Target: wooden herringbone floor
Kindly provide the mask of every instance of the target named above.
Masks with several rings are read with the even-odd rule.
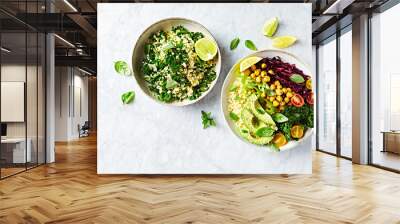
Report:
[[[0,181],[0,223],[152,223],[287,223],[400,223],[400,175],[375,168],[366,166],[353,165],[348,161],[320,153],[314,153],[313,175],[215,176],[100,176],[96,175],[96,138],[90,137],[80,141],[57,145],[57,163],[40,167],[7,179]]]

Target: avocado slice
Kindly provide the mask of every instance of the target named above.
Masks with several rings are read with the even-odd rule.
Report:
[[[272,118],[263,108],[258,101],[258,97],[254,94],[249,97],[247,102],[246,104],[246,108],[250,110],[260,121],[276,129],[276,125]]]
[[[240,117],[244,124],[249,130],[249,131],[254,133],[255,132],[260,128],[265,125],[262,123],[260,121],[249,109],[245,108],[244,107],[241,111]]]
[[[269,137],[253,137],[250,132],[249,130],[238,130],[238,132],[242,138],[243,138],[249,142],[253,144],[260,145],[265,145],[269,143],[273,138],[273,136]]]

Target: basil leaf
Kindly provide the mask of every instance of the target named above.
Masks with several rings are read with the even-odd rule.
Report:
[[[255,135],[259,137],[269,137],[273,135],[274,133],[274,129],[273,129],[270,127],[261,127],[263,128],[258,128],[260,129],[256,130]]]
[[[233,39],[230,44],[230,50],[232,50],[236,49],[239,43],[240,43],[240,39],[238,37],[234,39]]]
[[[238,115],[232,112],[230,112],[229,115],[231,120],[236,121],[240,120],[239,119]]]
[[[130,104],[132,101],[133,103],[133,101],[135,97],[135,92],[133,91],[129,91],[123,94],[122,95],[121,97],[123,104]]]
[[[127,76],[131,75],[131,71],[128,65],[125,61],[117,61],[115,62],[114,63],[114,68],[116,72],[122,75],[127,75]]]
[[[275,122],[280,123],[287,122],[288,120],[288,118],[282,114],[280,113],[276,113],[272,115],[272,117]]]
[[[250,40],[246,40],[245,42],[245,46],[249,49],[255,51],[257,50],[257,48],[254,43]]]
[[[290,80],[298,84],[306,82],[305,81],[305,79],[303,78],[304,77],[298,74],[293,74],[290,76]]]

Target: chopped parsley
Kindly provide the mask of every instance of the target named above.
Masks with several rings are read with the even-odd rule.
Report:
[[[190,100],[194,100],[200,97],[202,93],[208,90],[211,84],[216,78],[216,74],[215,69],[216,63],[215,59],[208,61],[204,61],[199,58],[195,52],[194,46],[197,41],[205,36],[199,32],[192,32],[181,26],[177,26],[168,31],[159,31],[151,36],[144,48],[145,55],[142,66],[142,70],[149,89],[158,100],[168,103],[176,101]]]

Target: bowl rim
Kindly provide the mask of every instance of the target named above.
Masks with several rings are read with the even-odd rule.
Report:
[[[273,152],[277,152],[273,150],[272,151],[271,147],[264,145],[259,145],[253,144],[247,141],[240,136],[236,131],[232,129],[229,122],[229,118],[225,115],[224,102],[226,90],[228,87],[228,82],[234,71],[234,68],[239,65],[240,62],[246,58],[265,52],[278,52],[281,54],[285,54],[295,59],[299,63],[292,63],[296,65],[300,64],[304,67],[310,72],[310,76],[312,75],[312,71],[310,66],[306,63],[301,60],[293,54],[283,50],[273,49],[263,49],[251,53],[237,60],[232,66],[226,76],[222,86],[220,98],[220,108],[224,118],[225,124],[231,132],[233,134],[242,141],[253,146],[260,147],[268,149],[268,151]],[[291,141],[287,143],[293,142],[293,144],[287,144],[280,148],[278,152],[287,151],[294,148],[302,145],[305,141],[309,139],[313,132],[314,128],[308,128],[303,137],[299,140],[295,142]]]
[[[143,87],[139,82],[137,75],[133,74],[135,80],[140,89],[144,94],[147,97],[159,104],[164,105],[175,106],[179,107],[191,105],[196,103],[204,98],[213,89],[217,82],[221,72],[222,68],[222,58],[220,49],[217,41],[213,34],[203,25],[195,20],[189,19],[182,17],[168,17],[170,18],[165,18],[157,21],[151,24],[143,30],[137,39],[135,43],[133,48],[131,60],[132,72],[135,65],[134,61],[135,57],[135,53],[137,52],[139,47],[138,41],[143,38],[144,34],[148,32],[152,27],[161,23],[167,22],[173,20],[182,20],[196,25],[200,27],[206,31],[215,43],[217,46],[217,62],[215,67],[216,77],[210,85],[209,89],[202,93],[200,97],[194,100],[187,100],[169,103],[167,103],[159,100],[152,96],[150,96],[151,94],[147,94],[143,88],[149,88],[147,87]],[[139,74],[142,75],[144,74]]]

